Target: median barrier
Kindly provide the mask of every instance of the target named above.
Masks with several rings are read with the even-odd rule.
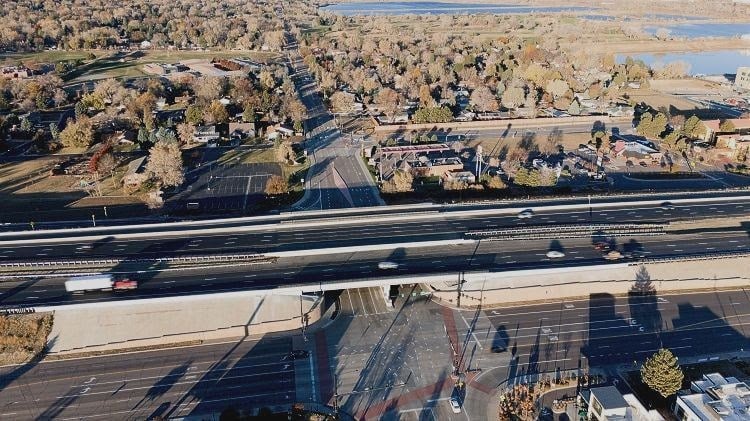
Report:
[[[259,263],[270,263],[276,260],[276,258],[258,254],[233,254],[231,255],[182,256],[155,258],[138,258],[106,259],[75,260],[37,261],[11,262],[0,262],[0,269],[7,268],[25,268],[59,266],[102,266],[129,263],[185,263],[206,262],[215,263],[237,261],[256,261]]]
[[[665,234],[664,225],[658,224],[589,224],[585,225],[564,225],[536,226],[479,231],[472,231],[464,234],[468,237],[473,237],[483,241],[502,240],[525,239],[547,239],[576,238],[589,237],[597,233],[601,233],[604,235],[622,235],[626,236],[630,235],[649,236]]]

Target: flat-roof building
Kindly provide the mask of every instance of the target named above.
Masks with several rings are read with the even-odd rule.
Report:
[[[683,421],[737,421],[750,419],[750,389],[746,383],[740,381],[733,377],[724,377],[718,373],[703,375],[701,380],[691,382],[690,392],[678,394],[675,406],[674,412],[678,420]]]

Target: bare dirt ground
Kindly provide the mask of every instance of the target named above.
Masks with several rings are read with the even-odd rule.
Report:
[[[495,156],[505,147],[509,150],[516,148],[522,148],[520,144],[529,142],[523,142],[520,136],[513,138],[500,138],[496,136],[492,136],[482,135],[482,132],[478,132],[478,136],[468,141],[467,146],[471,148],[482,145],[483,150]],[[579,145],[588,143],[591,137],[584,133],[571,133],[562,135],[560,145],[562,145],[565,151],[577,149]],[[533,139],[533,145],[526,144],[527,147],[544,151],[551,148],[547,145],[548,139],[545,135]]]
[[[718,83],[697,79],[689,79],[654,79],[649,82],[652,90],[658,91],[666,94],[679,95],[733,95],[732,89],[725,87]]]
[[[750,40],[736,39],[730,39],[690,40],[676,40],[662,41],[654,39],[642,40],[631,40],[611,41],[604,43],[594,41],[588,42],[584,41],[563,45],[568,49],[589,51],[594,54],[603,54],[607,53],[618,54],[653,53],[682,52],[694,52],[724,50],[733,50],[750,48]]]
[[[53,315],[49,313],[39,313],[35,314],[10,315],[6,316],[0,315],[0,365],[13,364],[21,364],[31,359],[42,352],[52,327],[53,319]]]

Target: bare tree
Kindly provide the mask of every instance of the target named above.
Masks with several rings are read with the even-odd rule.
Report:
[[[487,86],[482,85],[475,89],[472,93],[470,98],[476,109],[476,110],[484,112],[493,112],[499,110],[499,105],[494,94],[490,90]]]
[[[350,113],[354,111],[354,99],[352,95],[344,92],[335,92],[330,98],[331,106],[334,112],[339,113]]]
[[[177,134],[179,139],[184,145],[188,145],[192,144],[195,140],[194,136],[195,132],[195,126],[189,123],[182,123],[177,125]]]
[[[400,100],[399,96],[397,92],[390,88],[383,88],[378,94],[375,102],[379,105],[390,121],[394,121],[393,120],[398,110],[400,104]]]
[[[272,175],[267,181],[265,189],[265,194],[273,196],[287,193],[289,189],[288,183],[286,179],[282,177],[277,175]]]
[[[524,102],[525,94],[523,89],[519,87],[508,87],[503,94],[502,99],[502,103],[506,108],[513,109],[518,108]]]
[[[149,150],[149,157],[146,169],[148,174],[164,186],[178,186],[183,183],[184,179],[183,163],[180,148],[176,142],[159,142]]]

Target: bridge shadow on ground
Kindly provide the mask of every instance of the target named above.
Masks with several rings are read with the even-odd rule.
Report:
[[[609,294],[591,294],[589,301],[589,319],[588,340],[581,352],[588,358],[589,367],[599,367],[615,364],[631,364],[637,367],[648,357],[660,348],[669,348],[680,358],[709,358],[719,355],[738,352],[748,348],[749,342],[743,322],[733,303],[739,301],[746,303],[750,301],[744,291],[730,292],[729,296],[706,293],[692,296],[672,296],[668,300],[658,296],[647,269],[642,266],[626,300],[619,300]]]

